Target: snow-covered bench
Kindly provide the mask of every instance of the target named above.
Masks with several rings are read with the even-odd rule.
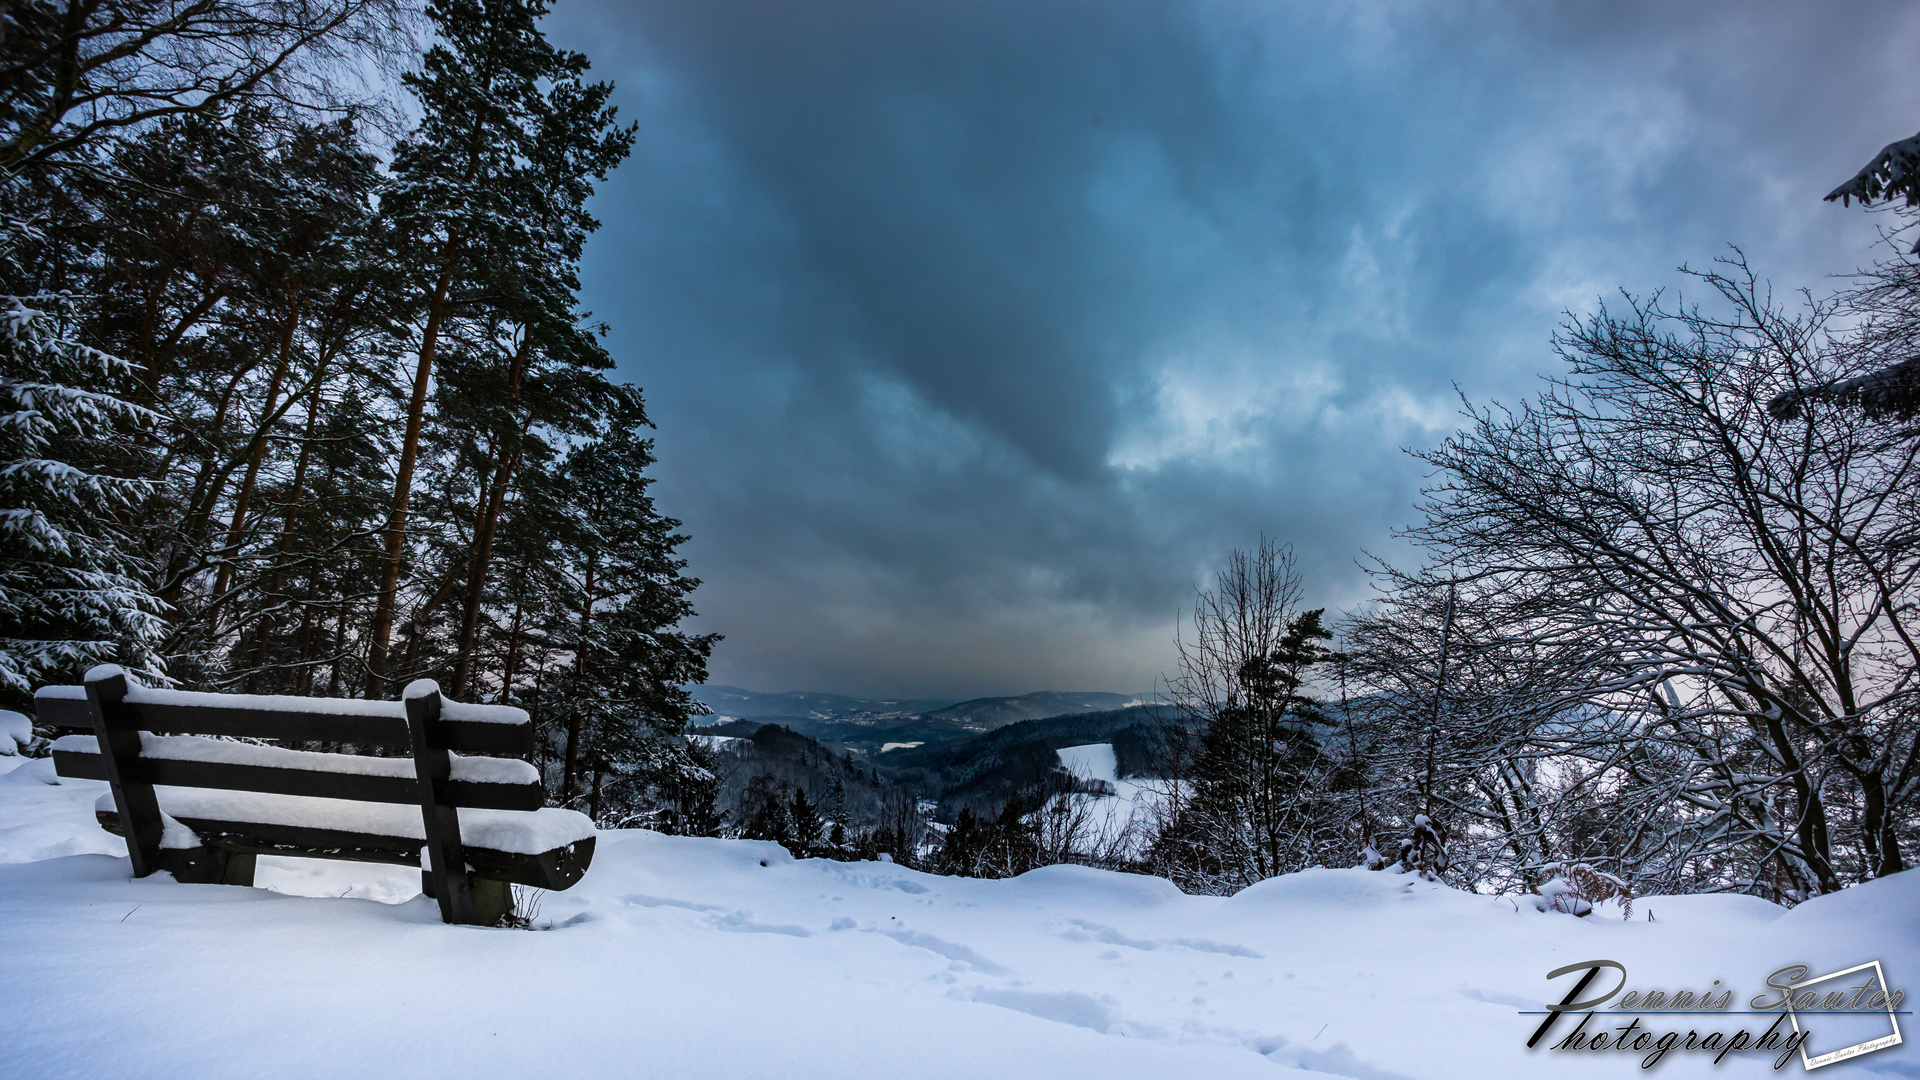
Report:
[[[408,686],[401,702],[199,693],[147,688],[110,665],[89,671],[84,686],[43,686],[34,699],[40,724],[74,732],[53,743],[56,772],[65,777],[107,780],[111,789],[95,808],[103,828],[125,837],[136,877],[167,869],[178,881],[251,885],[259,853],[423,866],[423,889],[437,899],[445,922],[492,925],[511,909],[511,883],[561,891],[581,879],[591,859],[596,835],[591,822],[578,812],[544,807],[544,792],[535,768],[522,759],[533,743],[529,718],[518,708],[452,702],[425,679]],[[312,752],[239,739],[400,751],[402,756]]]

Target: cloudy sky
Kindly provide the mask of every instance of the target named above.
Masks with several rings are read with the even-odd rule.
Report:
[[[1555,364],[1549,340],[1564,312],[1590,310],[1605,293],[1674,286],[1680,264],[1705,265],[1737,242],[1781,291],[1815,287],[1872,257],[1873,216],[1819,201],[1882,145],[1920,128],[1920,7],[1869,3],[1309,3],[1184,0],[562,0],[548,27],[558,42],[587,52],[640,132],[634,157],[601,189],[586,297],[658,423],[658,501],[685,524],[702,629],[724,632],[712,679],[759,689],[956,697],[1049,689],[1147,690],[1170,667],[1175,621],[1225,553],[1271,535],[1296,547],[1312,603],[1345,608],[1364,600],[1363,550],[1404,558],[1393,531],[1409,520],[1423,475],[1402,449],[1435,443],[1455,424],[1455,386],[1474,399],[1522,397]]]

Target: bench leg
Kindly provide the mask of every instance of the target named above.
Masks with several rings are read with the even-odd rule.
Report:
[[[438,689],[428,682],[429,691],[405,698],[423,821],[425,846],[421,867],[430,881],[424,891],[436,900],[445,924],[491,925],[477,914],[463,850],[457,811],[447,793],[451,776],[451,754],[441,742],[440,725],[442,702]]]
[[[250,852],[228,852],[226,860],[226,868],[221,880],[225,884],[252,888],[257,866],[257,854]]]
[[[513,910],[513,897],[510,883],[482,878],[471,878],[474,925],[492,926],[498,925],[504,917]]]
[[[257,857],[251,853],[234,853],[210,847],[186,849],[163,849],[159,852],[157,869],[169,871],[177,881],[183,883],[252,886]]]
[[[513,910],[512,883],[476,877],[470,874],[467,877],[469,895],[473,899],[469,925],[496,926]],[[422,871],[422,893],[428,897],[436,899],[433,873]]]
[[[140,758],[141,740],[136,721],[124,700],[130,689],[125,675],[117,673],[107,678],[86,683],[86,692],[103,765],[127,844],[134,877],[144,877],[162,869],[171,869],[178,859],[163,859],[163,819],[152,784],[146,781]]]

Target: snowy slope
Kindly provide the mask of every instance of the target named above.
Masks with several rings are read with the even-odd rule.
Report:
[[[1127,835],[1126,849],[1137,858],[1146,841],[1146,829],[1155,802],[1162,796],[1166,782],[1119,779],[1116,757],[1112,744],[1098,743],[1063,748],[1057,751],[1063,768],[1080,779],[1104,781],[1113,787],[1115,794],[1107,797],[1071,796],[1090,808],[1089,835],[1105,838]]]
[[[1623,962],[1635,987],[1698,988],[1717,978],[1747,996],[1762,992],[1764,975],[1792,961],[1828,971],[1879,958],[1895,986],[1920,987],[1920,874],[1896,877],[1788,911],[1734,896],[1643,900],[1633,921],[1570,918],[1385,874],[1322,870],[1270,881],[1230,899],[1185,897],[1161,880],[1058,866],[1006,882],[942,879],[883,864],[796,862],[773,844],[604,833],[592,870],[578,887],[542,898],[539,933],[441,926],[429,901],[373,902],[129,878],[126,861],[91,821],[98,782],[51,783],[47,762],[28,762],[0,780],[0,1076],[409,1077],[464,1074],[504,1077],[1282,1077],[1302,1069],[1356,1078],[1618,1076],[1638,1073],[1638,1055],[1526,1052],[1548,968],[1596,957]],[[317,877],[291,861],[262,880],[288,892],[345,891],[397,900],[412,891],[412,872],[336,867]],[[1824,1076],[1920,1075],[1910,1044],[1835,1067]],[[1697,1056],[1670,1056],[1656,1076],[1770,1074],[1772,1054],[1714,1067]]]
[[[1101,743],[1063,748],[1057,752],[1063,767],[1072,774],[1083,779],[1101,780],[1113,785],[1117,794],[1111,811],[1123,818],[1132,806],[1143,801],[1151,801],[1158,793],[1165,782],[1122,779],[1117,776],[1115,752],[1110,744]]]

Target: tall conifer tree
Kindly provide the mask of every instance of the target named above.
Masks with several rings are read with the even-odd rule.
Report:
[[[381,693],[392,677],[390,653],[408,537],[410,503],[437,356],[448,338],[464,331],[477,340],[504,313],[521,337],[505,350],[505,367],[543,336],[574,324],[575,260],[593,222],[582,207],[592,183],[628,153],[634,132],[614,125],[609,85],[585,83],[586,57],[553,48],[537,25],[549,6],[540,0],[435,0],[426,11],[441,39],[425,55],[421,70],[405,79],[422,106],[421,123],[393,155],[394,185],[383,200],[395,224],[403,264],[412,276],[418,336],[391,505],[384,527],[384,551],[368,643],[369,693]]]

